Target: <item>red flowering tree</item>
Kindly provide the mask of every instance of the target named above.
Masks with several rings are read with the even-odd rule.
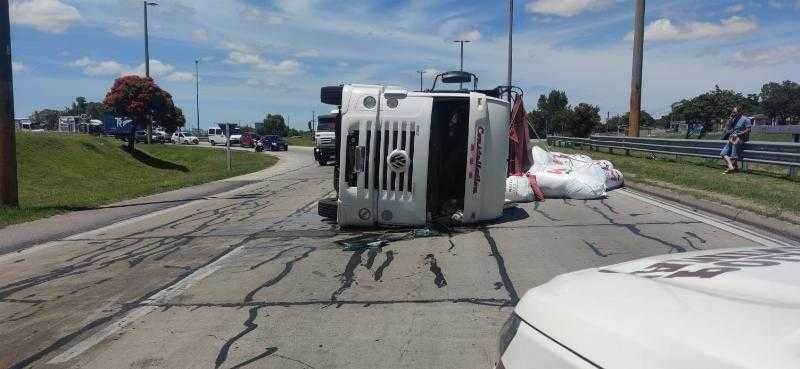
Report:
[[[116,114],[126,116],[135,123],[130,136],[129,150],[133,153],[135,138],[135,128],[147,129],[148,133],[147,138],[149,143],[151,129],[150,125],[153,119],[169,132],[185,124],[185,119],[181,110],[174,105],[171,95],[162,89],[150,78],[144,78],[134,75],[117,78],[104,99],[104,104],[113,110]]]

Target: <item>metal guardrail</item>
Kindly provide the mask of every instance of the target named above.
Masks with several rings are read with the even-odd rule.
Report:
[[[760,126],[754,126],[752,129],[753,132],[760,133],[775,133],[792,134],[795,143],[800,143],[800,125],[785,125],[767,126],[764,125]]]
[[[709,158],[720,158],[720,153],[726,142],[721,140],[666,139],[654,138],[639,138],[619,136],[593,136],[586,138],[555,136],[550,136],[546,139],[549,145],[558,146],[587,146],[591,149],[599,150],[600,147],[608,148],[610,153],[617,149],[625,150],[625,152],[636,151],[665,154],[672,154],[678,156],[689,156]],[[743,167],[745,171],[747,162],[784,166],[789,167],[789,175],[797,178],[800,167],[800,143],[783,143],[751,141],[745,143],[744,152]]]

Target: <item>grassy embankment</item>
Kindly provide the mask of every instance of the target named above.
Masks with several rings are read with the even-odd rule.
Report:
[[[673,156],[659,155],[632,151],[630,156],[625,156],[622,150],[616,150],[614,155],[603,151],[591,151],[587,149],[570,149],[562,147],[551,147],[551,151],[558,151],[566,153],[583,153],[595,159],[608,159],[625,174],[626,181],[643,183],[669,189],[673,191],[746,209],[770,216],[795,219],[800,215],[800,181],[788,178],[787,167],[751,164],[747,173],[723,174],[724,167],[721,160],[684,157],[677,159]]]
[[[287,142],[289,146],[303,146],[310,147],[314,146],[314,136],[302,135],[304,136],[293,136],[288,138]]]
[[[750,141],[785,142],[793,142],[793,134],[769,133],[750,133]],[[685,133],[679,133],[669,132],[667,133],[655,134],[651,136],[641,136],[644,138],[660,138],[683,139],[685,138]],[[700,139],[707,140],[719,140],[722,135],[722,132],[710,132]],[[697,139],[697,135],[693,135],[691,139]]]
[[[225,152],[221,150],[173,145],[136,145],[137,151],[134,155],[129,154],[121,141],[108,138],[99,138],[81,135],[41,134],[23,134],[17,134],[17,151],[20,209],[0,208],[0,227],[69,211],[87,209],[117,201],[204,183],[261,170],[274,164],[277,159],[271,156],[249,152],[233,151],[233,169],[229,172],[225,170]]]

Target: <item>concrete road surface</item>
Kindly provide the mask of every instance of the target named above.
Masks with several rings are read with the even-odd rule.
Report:
[[[167,208],[118,223],[0,256],[0,367],[79,368],[490,368],[495,361],[497,332],[519,297],[527,290],[565,272],[617,263],[650,255],[705,249],[782,243],[774,237],[762,236],[723,220],[718,220],[626,191],[616,191],[603,201],[552,200],[508,210],[503,220],[484,226],[461,229],[449,236],[395,242],[379,250],[345,252],[332,242],[357,235],[342,231],[316,215],[316,200],[332,194],[331,167],[319,168],[308,150],[290,150],[274,168],[233,180],[246,182],[234,190]]]

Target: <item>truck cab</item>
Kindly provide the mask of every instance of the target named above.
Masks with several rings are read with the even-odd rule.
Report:
[[[315,132],[315,141],[314,152],[315,160],[322,166],[326,165],[329,161],[334,161],[336,157],[336,122],[339,113],[337,109],[329,114],[317,116],[317,126]]]
[[[508,153],[509,103],[501,98],[502,88],[477,90],[477,76],[464,72],[447,72],[436,77],[433,89],[424,91],[411,91],[395,86],[351,84],[322,88],[322,101],[340,106],[336,117],[338,152],[336,178],[338,193],[336,200],[336,221],[341,226],[418,226],[444,217],[465,223],[474,223],[494,219],[502,216]],[[436,82],[441,78],[443,83],[473,83],[473,89],[435,90]]]

